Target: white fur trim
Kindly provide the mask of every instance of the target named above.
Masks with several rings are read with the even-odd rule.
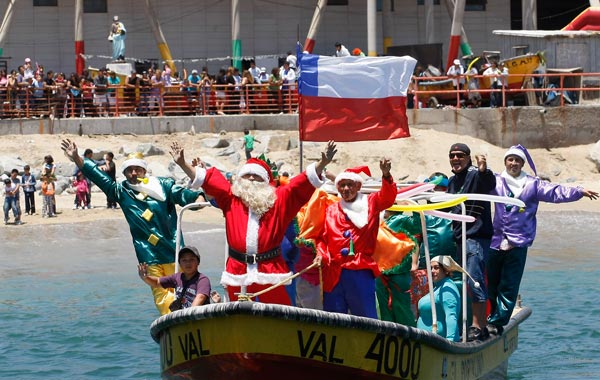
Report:
[[[253,283],[264,285],[278,283],[293,275],[293,272],[283,273],[263,273],[256,271],[249,272],[241,275],[235,275],[224,271],[222,274],[220,283],[224,286],[247,286]],[[290,280],[283,285],[289,285],[293,282]],[[256,267],[256,264],[252,265]]]
[[[342,199],[340,200],[340,204],[342,209],[346,214],[352,223],[358,228],[362,228],[367,225],[368,221],[369,207],[368,198],[369,197],[361,193],[358,193],[356,199],[352,202],[347,202]]]
[[[129,185],[132,189],[145,194],[156,200],[163,202],[166,200],[166,196],[159,180],[155,177],[148,177],[148,183],[144,184],[143,182],[134,185],[132,184]]]
[[[238,177],[243,177],[244,175],[251,174],[257,175],[261,177],[264,181],[265,182],[270,182],[270,179],[269,174],[264,167],[258,164],[250,163],[251,164],[246,164],[241,167],[238,173]]]
[[[521,149],[515,148],[511,148],[505,153],[504,157],[505,161],[507,157],[511,155],[515,155],[522,159],[524,161],[522,162],[527,162],[527,160],[525,154]]]
[[[526,172],[522,170],[518,177],[514,177],[509,174],[505,170],[501,173],[501,177],[505,179],[507,185],[515,198],[519,197],[528,181]]]
[[[248,217],[246,237],[246,254],[254,255],[258,253],[258,241],[259,223],[259,219],[255,213],[249,208],[249,213]]]
[[[147,170],[147,163],[145,160],[137,158],[131,158],[124,161],[122,167],[122,173],[124,173],[127,168],[133,166],[137,166],[141,167],[146,170]]]
[[[306,174],[309,181],[313,186],[313,187],[318,188],[322,186],[325,182],[317,175],[316,169],[316,165],[317,164],[313,163],[306,168]]]
[[[199,189],[203,184],[206,177],[206,169],[200,166],[196,166],[195,175],[194,181],[190,181],[189,187],[193,189]]]
[[[343,180],[351,180],[356,182],[363,183],[363,179],[362,178],[359,174],[351,172],[343,172],[339,174],[338,174],[335,179],[335,186],[337,187],[338,183]]]

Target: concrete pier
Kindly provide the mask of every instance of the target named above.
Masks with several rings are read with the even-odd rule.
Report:
[[[410,129],[428,129],[480,138],[496,146],[507,147],[519,143],[531,148],[552,148],[594,143],[600,140],[600,106],[571,106],[546,108],[542,107],[519,107],[464,109],[416,109],[407,111]],[[8,119],[0,120],[0,135],[19,134],[60,134],[93,135],[117,134],[155,135],[194,131],[198,133],[218,133],[222,131],[241,131],[245,128],[252,130],[298,130],[298,114],[278,114],[274,115],[183,116],[152,117],[84,118],[50,119]]]

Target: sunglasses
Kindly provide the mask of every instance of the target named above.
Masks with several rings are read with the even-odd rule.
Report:
[[[462,159],[466,157],[466,154],[464,153],[450,153],[449,156],[450,159],[455,158]]]

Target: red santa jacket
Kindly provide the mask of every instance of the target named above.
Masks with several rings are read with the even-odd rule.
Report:
[[[196,177],[190,187],[195,188],[202,186],[206,193],[214,197],[226,220],[226,234],[229,247],[238,252],[259,255],[280,246],[287,227],[300,209],[311,197],[315,189],[322,184],[313,164],[309,166],[305,172],[291,179],[289,184],[276,189],[277,198],[272,208],[259,219],[243,203],[240,198],[232,194],[230,184],[216,168],[206,169],[196,168]],[[272,259],[253,264],[246,264],[229,257],[226,264],[226,269],[221,279],[223,285],[235,286],[248,285],[252,283],[263,284],[274,284],[291,275],[283,258],[280,255]]]
[[[353,270],[370,269],[376,278],[380,273],[377,263],[372,258],[376,243],[379,226],[379,214],[394,204],[397,193],[396,185],[391,177],[383,179],[381,188],[378,192],[367,195],[359,193],[359,197],[365,197],[368,207],[367,224],[360,228],[353,223],[342,208],[342,203],[338,202],[329,206],[326,211],[324,232],[317,245],[318,254],[322,256],[323,274],[323,290],[330,293],[337,284],[342,269]],[[353,239],[354,256],[348,255],[350,248],[350,239]]]

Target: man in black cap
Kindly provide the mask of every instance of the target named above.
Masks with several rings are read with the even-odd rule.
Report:
[[[470,279],[469,284],[471,290],[473,322],[468,332],[468,341],[488,339],[489,334],[486,328],[487,321],[486,314],[487,292],[485,284],[485,268],[487,254],[490,248],[490,240],[493,234],[493,229],[491,217],[491,210],[489,202],[479,201],[465,201],[466,214],[475,217],[475,221],[466,225],[466,254],[467,258],[466,269],[479,284],[477,288]],[[487,168],[486,157],[482,155],[475,155],[476,166],[472,165],[471,152],[468,146],[463,143],[457,143],[450,146],[449,159],[453,175],[449,180],[447,192],[454,194],[464,194],[471,193],[488,194],[496,187],[496,179],[494,173]],[[453,222],[454,237],[457,245],[457,257],[462,258],[462,222]],[[461,206],[457,205],[452,212],[461,214]]]

